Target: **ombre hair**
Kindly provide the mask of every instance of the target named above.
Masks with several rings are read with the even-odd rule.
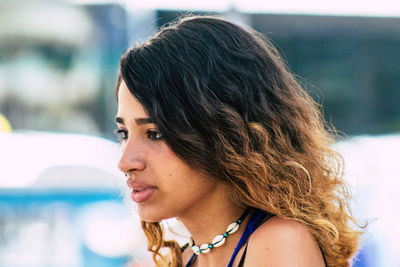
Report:
[[[138,99],[163,134],[165,141],[174,152],[191,167],[226,185],[229,189],[229,195],[234,204],[258,208],[286,219],[298,221],[304,225],[316,240],[321,250],[327,266],[343,267],[348,266],[351,258],[357,250],[360,232],[355,229],[356,222],[348,207],[349,194],[342,179],[342,157],[330,148],[334,140],[333,130],[324,122],[319,106],[305,91],[287,67],[270,41],[253,31],[216,17],[202,16],[183,17],[177,22],[163,28],[150,40],[127,50],[120,60],[120,74],[116,90],[123,80],[134,97]],[[148,241],[148,247],[157,266],[183,266],[180,248],[176,241],[164,239],[160,222],[141,222]],[[160,253],[160,248],[171,248],[167,256]]]

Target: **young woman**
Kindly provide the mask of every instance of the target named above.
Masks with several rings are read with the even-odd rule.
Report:
[[[136,203],[150,251],[157,266],[280,266],[336,266],[349,266],[349,260],[357,250],[359,233],[348,224],[355,220],[348,211],[347,192],[341,177],[341,157],[329,148],[333,141],[331,134],[327,131],[317,104],[309,97],[286,67],[275,48],[257,33],[218,18],[196,16],[184,18],[175,24],[165,27],[146,43],[127,50],[120,60],[120,74],[117,86],[118,113],[116,118],[123,151],[118,167],[127,175],[127,184],[132,189],[131,197]],[[164,240],[160,220],[173,217],[182,222],[191,234],[190,243],[182,248],[174,240]],[[161,254],[160,248],[169,248],[169,254]]]

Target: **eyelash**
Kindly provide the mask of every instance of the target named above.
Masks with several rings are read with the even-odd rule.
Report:
[[[123,129],[116,129],[115,131],[114,129],[114,134],[115,134],[119,142],[123,142],[122,141],[127,139],[128,137],[127,131]]]
[[[154,141],[157,141],[163,139],[163,136],[161,132],[154,130],[148,130],[147,132],[148,138]],[[127,130],[123,129],[116,129],[114,132],[114,133],[119,141],[120,142],[124,141],[124,140],[128,139],[128,134]]]
[[[156,130],[148,130],[147,132],[148,138],[154,141],[157,141],[163,139],[163,136],[161,132]]]

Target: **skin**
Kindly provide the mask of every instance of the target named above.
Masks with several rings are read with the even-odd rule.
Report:
[[[325,266],[321,251],[317,243],[305,227],[300,223],[295,221],[283,219],[278,217],[273,217],[257,229],[250,238],[248,245],[248,249],[244,266],[248,267],[253,266],[284,267],[294,266],[303,267],[320,267]]]
[[[157,188],[148,200],[137,204],[138,213],[142,220],[149,221],[155,221],[175,217],[182,222],[189,231],[197,244],[208,243],[217,235],[225,232],[227,225],[239,218],[245,208],[234,206],[226,195],[227,189],[224,185],[202,174],[189,166],[178,157],[165,142],[155,124],[150,121],[148,115],[141,104],[130,92],[123,81],[119,87],[118,98],[118,111],[116,120],[121,139],[122,154],[118,166],[123,173],[132,172],[127,181],[128,185],[137,182],[144,183]],[[256,230],[250,238],[246,259],[245,266],[300,266],[315,267],[324,266],[322,256],[317,244],[305,228],[299,223],[275,217],[266,222]],[[229,237],[223,246],[213,249],[207,254],[199,255],[194,265],[203,267],[226,266],[245,228],[241,226],[237,232]],[[184,262],[188,261],[192,253],[188,248],[183,254]],[[243,248],[236,258],[234,266],[237,266],[243,252]],[[246,225],[249,215],[242,224]]]

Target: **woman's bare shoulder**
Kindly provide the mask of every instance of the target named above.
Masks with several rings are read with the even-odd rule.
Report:
[[[251,236],[249,240],[247,253],[245,262],[245,266],[278,266],[276,267],[293,266],[321,267],[325,266],[321,251],[317,243],[305,226],[299,222],[275,216],[262,224]]]

